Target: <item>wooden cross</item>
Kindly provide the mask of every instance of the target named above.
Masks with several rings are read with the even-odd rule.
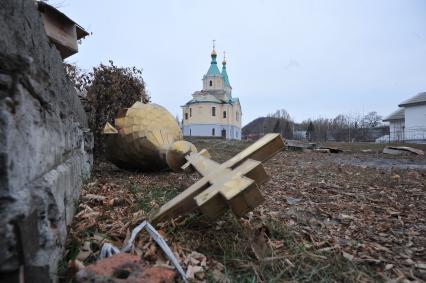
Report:
[[[150,221],[156,223],[175,216],[187,213],[195,209],[199,208],[201,212],[210,218],[215,219],[224,213],[228,206],[236,216],[239,217],[252,210],[265,200],[259,190],[259,186],[270,179],[263,168],[262,163],[284,148],[284,144],[279,134],[267,134],[256,142],[235,156],[224,163],[220,164],[210,159],[208,152],[204,149],[197,153],[192,153],[184,158],[188,161],[182,168],[185,170],[195,169],[203,176],[201,179],[164,205],[151,217]]]

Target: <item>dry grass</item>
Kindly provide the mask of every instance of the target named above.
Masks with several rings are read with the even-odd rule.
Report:
[[[207,256],[207,265],[201,278],[210,282],[369,282],[386,281],[390,279],[425,280],[426,212],[426,188],[424,171],[398,170],[391,166],[378,169],[358,163],[354,166],[340,161],[353,158],[353,153],[334,154],[282,152],[266,163],[265,168],[272,178],[262,189],[267,200],[245,219],[238,220],[228,213],[215,222],[210,222],[197,212],[159,225],[160,229],[173,248],[188,253],[194,250]],[[86,241],[93,246],[84,263],[93,262],[104,237],[121,247],[126,234],[149,213],[196,181],[200,177],[195,174],[189,175],[166,172],[147,174],[120,170],[108,163],[103,162],[96,164],[91,182],[83,187],[79,213],[75,218],[68,241],[67,261],[77,256]],[[207,148],[215,160],[223,162],[250,144],[245,142],[228,142],[220,140],[193,140],[198,149]],[[420,158],[402,157],[391,161],[405,163],[424,163]],[[84,198],[89,194],[103,195],[106,199],[101,202]],[[141,236],[138,244],[144,257],[143,247],[149,242],[148,236]],[[362,157],[368,159],[387,159],[380,155],[373,154]]]

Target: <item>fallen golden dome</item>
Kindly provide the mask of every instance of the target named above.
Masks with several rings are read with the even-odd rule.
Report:
[[[168,149],[176,142],[180,142],[172,147],[174,152],[169,154],[169,162],[173,170],[180,170],[180,166],[183,166],[184,154],[188,154],[188,150],[179,150],[187,148],[181,146],[182,133],[176,120],[166,109],[159,105],[155,104],[145,104],[137,102],[129,108],[121,110],[115,120],[115,126],[107,123],[104,128],[103,133],[106,137],[107,158],[113,163],[119,167],[125,169],[151,171],[166,169],[168,166],[166,157]],[[194,145],[188,143],[194,147],[189,146],[190,151],[196,150]]]

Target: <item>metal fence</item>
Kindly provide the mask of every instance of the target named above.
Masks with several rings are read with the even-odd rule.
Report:
[[[416,128],[404,129],[404,128],[396,130],[390,130],[388,135],[385,135],[377,139],[376,138],[376,143],[426,143],[426,127],[420,127]]]
[[[292,139],[297,140],[308,140],[318,142],[336,141],[339,142],[375,142],[379,138],[389,134],[389,126],[379,126],[381,127],[367,128],[357,128],[353,127],[351,128],[347,128],[325,129],[327,128],[318,129],[310,134],[305,131],[294,131]]]

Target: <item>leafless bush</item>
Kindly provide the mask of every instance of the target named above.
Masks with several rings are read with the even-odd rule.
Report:
[[[68,76],[78,90],[83,92],[87,91],[86,99],[90,107],[89,113],[89,126],[94,133],[95,141],[94,151],[96,156],[101,155],[105,149],[101,132],[106,122],[113,123],[118,111],[123,108],[128,108],[137,101],[148,103],[151,97],[146,93],[145,84],[142,75],[142,70],[135,67],[119,67],[114,65],[113,61],[109,61],[108,65],[101,64],[90,72],[86,73],[76,66],[71,64],[66,64],[65,67]]]

